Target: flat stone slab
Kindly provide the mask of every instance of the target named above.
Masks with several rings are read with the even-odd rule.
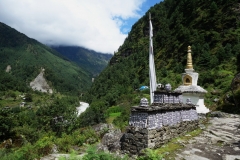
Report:
[[[223,160],[239,160],[240,159],[240,155],[224,155],[223,158]]]
[[[40,160],[59,160],[61,158],[65,158],[66,159],[70,158],[70,154],[50,154],[46,156],[41,158]],[[78,155],[75,157],[81,159],[84,155],[84,154],[80,155]]]
[[[173,157],[177,160],[185,159],[186,160],[220,160],[218,159],[229,160],[240,159],[240,127],[239,129],[240,121],[240,115],[226,114],[226,116],[224,117],[211,117],[209,121],[210,125],[208,125],[206,129],[203,129],[203,131],[199,136],[195,137],[186,143],[185,147],[176,153],[176,157]]]

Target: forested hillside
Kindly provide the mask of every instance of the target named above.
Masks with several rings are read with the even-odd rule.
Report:
[[[94,124],[98,122],[104,121],[104,118],[98,119],[103,116],[105,111],[110,107],[114,105],[120,104],[121,108],[125,108],[118,120],[122,121],[124,117],[128,117],[129,106],[139,103],[138,99],[143,95],[135,90],[142,85],[149,85],[148,53],[149,43],[148,31],[149,29],[149,22],[148,15],[150,11],[152,16],[153,32],[153,44],[157,78],[157,82],[165,84],[170,83],[174,89],[181,84],[181,73],[185,70],[187,55],[187,46],[191,44],[194,69],[199,73],[199,77],[198,84],[209,91],[205,96],[205,102],[208,107],[213,110],[218,109],[234,108],[230,111],[235,111],[232,101],[230,89],[231,82],[235,74],[239,71],[240,61],[240,43],[239,39],[240,35],[240,3],[236,0],[218,0],[213,1],[207,0],[206,1],[200,0],[165,0],[151,8],[132,28],[128,36],[113,57],[108,66],[95,81],[88,95],[85,97],[92,105],[82,117],[83,124],[87,125],[85,119]],[[96,110],[102,110],[97,113]]]
[[[96,77],[107,65],[109,61],[113,55],[111,54],[106,54],[97,52],[80,47],[72,46],[53,46],[50,48],[52,48],[57,51],[65,57],[79,65],[82,69],[83,68],[88,71],[92,74],[92,77]]]
[[[66,59],[59,53],[33,39],[28,38],[27,36],[0,22],[0,157],[7,160],[12,159],[40,159],[40,157],[50,153],[53,145],[58,145],[58,150],[66,151],[71,147],[64,142],[66,136],[71,137],[70,135],[77,129],[76,120],[77,119],[76,108],[79,104],[79,96],[89,88],[91,84],[91,73]],[[54,90],[53,94],[43,93],[38,91],[34,91],[30,88],[30,84],[40,72],[43,68],[45,69],[44,76],[50,86]],[[86,134],[83,133],[82,142],[85,142]],[[73,143],[80,145],[79,140]],[[80,132],[76,131],[75,134]]]
[[[40,43],[33,39],[28,38],[28,37],[12,28],[0,22],[0,58],[1,56],[0,65],[0,91],[13,90],[17,90],[23,92],[29,89],[29,84],[40,72],[43,67],[45,70],[45,77],[50,85],[56,92],[60,92],[66,94],[78,94],[85,91],[90,88],[92,78],[91,73],[83,68],[81,68],[63,57],[59,57],[60,54],[48,47]],[[8,74],[5,71],[8,65],[12,68]]]

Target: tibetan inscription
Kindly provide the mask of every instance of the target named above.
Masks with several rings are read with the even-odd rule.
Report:
[[[148,128],[153,129],[157,128],[161,128],[162,126],[162,122],[163,124],[162,119],[163,121],[162,114],[161,113],[158,113],[154,114],[149,114],[148,119]]]
[[[196,110],[192,109],[191,108],[190,113],[191,118],[189,119],[193,120],[197,120],[198,119],[198,115]]]
[[[145,128],[147,127],[147,123],[148,113],[136,112],[134,113],[132,113],[130,117],[129,125],[132,126],[141,128]]]
[[[190,116],[191,118],[189,110],[183,110],[179,112],[181,112],[182,121],[190,121]]]

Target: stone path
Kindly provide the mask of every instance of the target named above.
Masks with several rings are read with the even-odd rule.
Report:
[[[205,128],[203,128],[204,131],[198,136],[185,143],[185,147],[179,151],[176,155],[175,159],[178,160],[240,160],[240,115],[227,114],[223,114],[219,117],[211,117],[209,121],[210,124]]]
[[[50,155],[41,158],[40,160],[59,160],[60,158],[66,160],[70,159],[68,160],[74,160],[70,158],[72,157],[68,154],[48,154]],[[81,159],[84,155],[85,154],[81,155],[77,155],[75,159]]]
[[[219,117],[210,117],[209,124],[206,128],[202,125],[203,132],[198,136],[193,138],[187,142],[181,141],[181,144],[185,146],[182,150],[177,151],[176,156],[171,159],[180,160],[240,160],[240,115],[236,115],[223,113],[220,112]],[[42,160],[58,160],[60,156],[64,157],[68,157],[68,154],[51,154],[40,159]],[[82,156],[84,155],[79,155]]]

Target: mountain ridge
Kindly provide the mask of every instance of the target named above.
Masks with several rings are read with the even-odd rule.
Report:
[[[74,63],[69,61],[66,57],[62,56],[61,54],[50,48],[33,39],[29,38],[25,35],[10,27],[3,23],[0,23],[0,56],[1,54],[0,69],[5,72],[7,66],[11,66],[11,70],[9,73],[1,72],[1,77],[0,79],[1,83],[0,87],[4,90],[8,90],[8,89],[25,91],[29,89],[29,85],[32,80],[40,73],[41,68],[45,69],[44,77],[48,82],[51,88],[58,92],[66,94],[78,94],[87,90],[91,85],[92,77],[90,72],[78,66]],[[12,83],[17,81],[19,83]],[[8,79],[6,82],[6,78]]]
[[[63,56],[67,58],[69,60],[74,62],[80,66],[81,68],[85,68],[87,70],[91,73],[93,77],[96,77],[107,65],[109,61],[113,55],[110,54],[97,52],[92,50],[77,46],[51,46],[51,48],[55,50]]]

